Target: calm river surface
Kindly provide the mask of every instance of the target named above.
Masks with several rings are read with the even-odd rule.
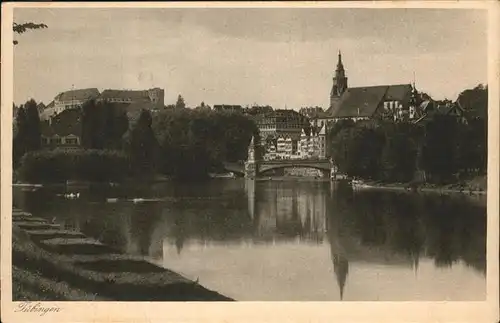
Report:
[[[37,216],[44,217],[78,230],[132,254],[142,255],[154,262],[200,282],[204,286],[241,301],[328,301],[341,299],[345,301],[462,300],[484,300],[486,292],[486,200],[474,201],[462,196],[421,195],[403,192],[366,191],[354,192],[348,186],[318,181],[270,181],[254,182],[241,179],[217,179],[203,184],[177,185],[166,183],[141,187],[97,187],[80,191],[80,199],[68,200],[60,196],[67,188],[45,188],[32,192],[14,188],[14,204]],[[134,198],[150,199],[139,203],[132,202]]]

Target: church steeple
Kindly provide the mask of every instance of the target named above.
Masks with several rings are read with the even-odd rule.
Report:
[[[336,276],[337,282],[339,288],[340,300],[343,300],[345,286],[349,270],[349,265],[348,261],[346,257],[340,254],[336,255],[334,255],[333,260],[334,271]]]
[[[345,75],[345,70],[342,61],[342,55],[339,49],[337,65],[335,71],[335,75],[333,78],[333,83],[331,92],[330,97],[330,107],[334,107],[338,100],[347,89],[348,85],[348,79]]]
[[[336,71],[336,76],[339,76],[340,73],[343,77],[345,73],[344,67],[342,61],[341,51],[339,49],[338,58],[338,59]]]

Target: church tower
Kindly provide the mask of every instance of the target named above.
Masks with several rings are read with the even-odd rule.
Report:
[[[334,78],[333,79],[333,83],[331,92],[330,97],[330,107],[334,107],[342,95],[348,88],[348,80],[345,74],[344,66],[343,66],[341,53],[339,50],[338,56],[338,60]]]

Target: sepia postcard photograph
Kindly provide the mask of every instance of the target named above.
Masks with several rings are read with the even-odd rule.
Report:
[[[1,199],[1,314],[3,322],[201,322],[332,322],[339,321],[498,322],[499,298],[498,199],[499,80],[499,5],[496,1],[386,2],[337,2],[119,3],[11,3],[2,5]]]

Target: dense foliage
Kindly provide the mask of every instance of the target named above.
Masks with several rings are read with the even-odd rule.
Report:
[[[138,120],[131,131],[128,147],[132,170],[135,175],[142,176],[151,176],[156,172],[156,168],[158,149],[158,142],[152,129],[152,118],[150,112],[146,110],[142,110]]]
[[[340,171],[354,177],[391,182],[410,182],[415,179],[416,172],[424,171],[426,181],[439,184],[455,182],[471,175],[481,175],[486,173],[487,149],[486,119],[474,119],[465,124],[454,116],[438,115],[423,124],[415,124],[407,122],[395,123],[386,122],[368,123],[346,124],[343,129],[337,131],[332,137],[331,155]]]
[[[17,113],[15,121],[15,131],[13,141],[13,162],[14,166],[18,165],[19,161],[24,154],[31,151],[39,150],[41,147],[41,129],[39,116],[36,102],[32,99],[17,109]]]
[[[48,28],[47,24],[41,23],[32,23],[34,22],[18,23],[14,22],[13,25],[13,32],[18,34],[22,34],[28,31],[28,30],[32,30]],[[13,44],[16,45],[18,44],[18,40],[13,40]]]
[[[119,151],[101,150],[92,149],[84,150],[57,150],[42,150],[27,153],[22,157],[18,171],[20,178],[28,182],[63,182],[67,180],[82,180],[99,182],[114,181],[118,181],[124,179],[129,173],[129,163],[128,156],[124,153]]]
[[[160,151],[159,158],[159,171],[163,174],[179,178],[192,179],[206,176],[209,171],[219,169],[224,161],[232,162],[245,160],[247,156],[247,148],[252,136],[259,134],[255,125],[249,118],[237,113],[219,112],[204,110],[179,109],[177,110],[167,110],[157,114],[153,118],[153,129],[159,142]]]
[[[128,118],[125,109],[119,105],[104,101],[97,102],[94,100],[88,100],[82,107],[82,147],[90,149],[122,149],[123,145],[122,138],[129,126]]]

